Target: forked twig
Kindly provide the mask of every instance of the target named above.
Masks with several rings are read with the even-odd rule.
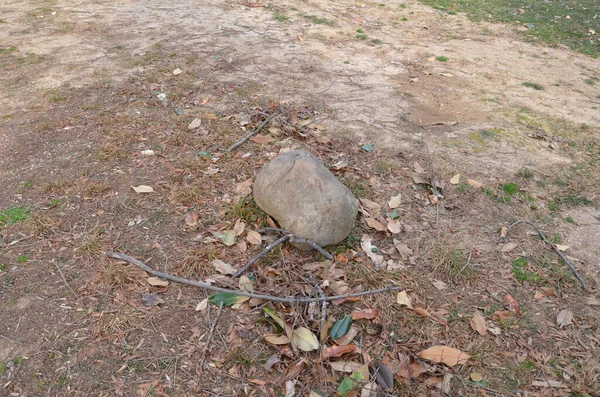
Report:
[[[255,128],[251,130],[248,134],[228,148],[226,151],[229,152],[234,150],[243,144],[247,141],[254,135],[257,133],[271,121],[272,121],[275,116],[279,113],[279,109],[277,109],[268,117],[260,124]]]
[[[455,284],[458,277],[470,263],[472,256],[472,249],[470,249],[468,258],[465,264],[454,277],[453,281],[454,281]]]
[[[259,230],[259,232],[265,232],[272,231],[291,236],[290,241],[295,242],[301,244],[306,244],[316,250],[325,257],[330,260],[333,260],[333,256],[312,240],[301,238],[294,237],[290,231],[281,228],[271,227],[264,227]]]
[[[519,219],[508,227],[508,230],[517,225],[521,223],[525,223],[531,226],[537,233],[544,243],[551,247],[555,252],[569,267],[577,279],[584,289],[587,289],[586,284],[582,277],[575,267],[557,247],[557,246],[549,241],[545,235],[532,221]]]
[[[212,341],[215,328],[220,318],[222,311],[223,306],[223,302],[221,301],[219,305],[219,309],[215,319],[211,326],[209,333],[208,338],[204,346],[200,362],[200,369],[203,370],[205,365],[206,357],[209,347]]]
[[[106,257],[123,260],[139,267],[148,273],[154,276],[175,282],[217,292],[226,292],[235,294],[239,296],[243,296],[277,302],[288,303],[299,303],[326,302],[355,297],[359,297],[381,293],[401,290],[404,288],[397,286],[389,286],[385,288],[335,296],[326,296],[314,298],[288,298],[269,295],[258,294],[218,287],[208,284],[195,281],[154,270],[141,261],[128,255],[122,253],[106,251]]]
[[[266,246],[259,254],[254,257],[243,267],[239,271],[233,275],[234,278],[238,278],[242,276],[248,269],[262,257],[266,255],[273,249],[278,245],[288,240],[293,236],[290,235],[285,235],[272,243]]]

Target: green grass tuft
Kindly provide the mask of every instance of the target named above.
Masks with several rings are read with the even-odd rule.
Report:
[[[6,209],[0,209],[0,227],[2,226],[14,224],[25,220],[29,218],[31,210],[29,207],[13,207]]]

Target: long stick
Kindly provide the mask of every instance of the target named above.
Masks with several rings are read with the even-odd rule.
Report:
[[[285,235],[274,242],[266,246],[258,255],[253,258],[243,267],[239,271],[233,275],[233,278],[238,278],[242,276],[248,269],[262,257],[266,255],[274,248],[278,245],[288,240],[293,236],[290,235]]]
[[[252,130],[245,136],[240,140],[235,143],[227,149],[227,153],[234,150],[250,139],[253,135],[257,133],[265,126],[279,113],[279,109],[277,109],[273,114],[264,120],[263,121],[259,126]]]
[[[171,274],[156,271],[137,259],[123,253],[113,252],[106,252],[106,257],[123,260],[139,267],[151,275],[175,282],[217,292],[226,292],[235,294],[239,296],[244,296],[277,302],[290,303],[305,303],[329,301],[341,300],[341,299],[371,295],[379,293],[402,290],[404,288],[397,286],[391,286],[380,289],[335,296],[327,296],[315,298],[287,298],[275,296],[250,293],[243,291],[229,289],[218,287],[203,283],[171,275]]]
[[[547,239],[544,233],[532,222],[528,220],[523,220],[519,219],[512,224],[508,228],[509,230],[513,227],[521,223],[525,223],[529,225],[534,228],[537,233],[544,243],[551,247],[556,253],[569,267],[577,279],[584,289],[586,289],[586,284],[582,277],[575,267],[557,247]]]

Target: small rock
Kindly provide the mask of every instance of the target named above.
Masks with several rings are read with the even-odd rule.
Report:
[[[305,150],[294,150],[282,154],[266,164],[257,176],[253,188],[254,198],[259,207],[278,221],[282,228],[290,231],[297,237],[311,240],[321,246],[337,244],[346,238],[354,225],[358,211],[357,200],[350,190],[335,177],[320,160]],[[299,249],[310,250],[310,246],[295,244]]]

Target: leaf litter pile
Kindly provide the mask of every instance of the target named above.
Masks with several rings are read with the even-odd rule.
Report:
[[[409,151],[392,150],[330,133],[326,125],[333,110],[324,105],[284,103],[251,96],[228,100],[237,87],[221,83],[193,85],[194,79],[171,60],[162,65],[164,74],[134,76],[117,86],[98,85],[68,96],[68,105],[77,106],[77,112],[59,111],[33,122],[38,129],[70,144],[54,148],[53,171],[22,176],[34,180],[26,192],[13,182],[8,187],[31,201],[29,218],[18,222],[0,221],[3,271],[0,280],[6,318],[16,319],[1,336],[15,354],[1,370],[2,388],[14,393],[65,395],[224,395],[315,396],[452,395],[598,395],[600,351],[597,280],[581,263],[575,262],[587,289],[554,250],[569,250],[545,242],[525,224],[513,225],[515,219],[531,215],[525,202],[503,198],[501,187],[477,181],[480,174],[462,175],[447,165],[440,168],[422,140]],[[331,261],[315,251],[302,252],[283,242],[259,259],[239,279],[232,276],[279,237],[267,229],[279,226],[254,204],[251,185],[257,171],[280,152],[304,147],[319,157],[360,200],[360,215],[350,236],[339,246],[327,248]],[[143,262],[155,270],[227,290],[215,293],[152,276],[129,262],[106,258],[106,251],[122,252]],[[357,293],[392,286],[399,290],[320,303],[317,298]],[[310,303],[278,302],[238,295],[235,291],[282,297],[316,299]],[[94,132],[96,140],[83,139],[74,126]],[[83,150],[88,156],[64,161],[73,150]],[[38,149],[24,146],[22,152]]]

